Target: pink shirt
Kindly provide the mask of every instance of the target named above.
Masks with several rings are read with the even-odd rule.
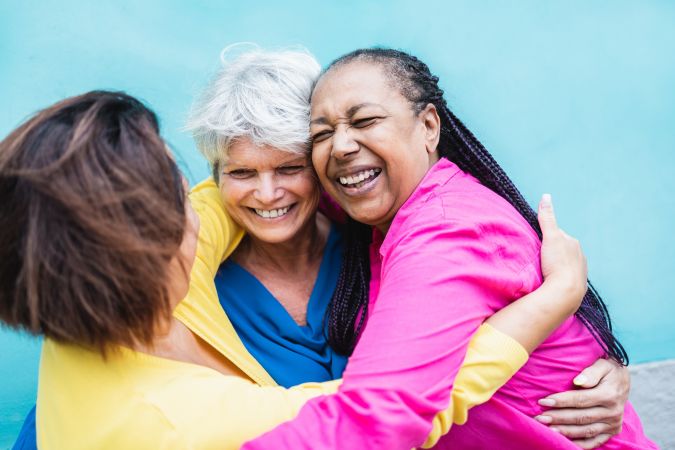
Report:
[[[542,282],[539,258],[540,241],[529,225],[511,205],[450,162],[442,158],[427,174],[411,196],[398,212],[386,236],[375,232],[371,255],[370,303],[367,324],[344,373],[344,381],[337,394],[311,400],[302,409],[297,417],[245,445],[244,449],[408,449],[421,445],[430,431],[435,414],[447,408],[454,379],[464,358],[471,336],[485,319],[512,301],[536,289]],[[543,410],[535,401],[551,393],[571,389],[574,375],[603,355],[602,350],[578,319],[571,317],[534,352],[526,365],[487,403],[471,410],[467,425],[453,427],[437,448],[470,448],[576,448],[572,443],[530,418]],[[655,448],[644,436],[638,418],[628,404],[622,433],[607,444],[607,448],[627,448],[625,442],[635,443],[635,448]]]

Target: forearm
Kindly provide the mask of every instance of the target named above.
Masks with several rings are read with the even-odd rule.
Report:
[[[470,337],[484,318],[481,313],[457,325],[457,317],[467,316],[453,306],[462,307],[462,302],[448,303],[443,295],[425,297],[425,309],[403,291],[406,300],[381,307],[372,313],[365,330],[345,372],[345,383],[338,394],[310,401],[293,421],[284,424],[267,434],[243,447],[247,449],[346,449],[359,448],[405,450],[421,445],[432,429],[432,422],[437,413],[448,407],[454,378],[464,358]]]
[[[192,383],[193,388],[173,393],[171,402],[181,402],[186,406],[173,413],[171,426],[176,427],[187,443],[180,448],[208,448],[239,449],[243,443],[272,429],[276,426],[295,417],[306,401],[317,396],[335,392],[339,381],[323,383],[308,383],[288,389],[281,387],[262,387],[236,376],[214,376],[210,378],[200,378],[198,383]]]
[[[465,358],[455,380],[449,407],[435,416],[432,426],[432,431],[424,444],[421,448],[429,448],[435,445],[442,436],[448,433],[453,424],[462,424],[466,423],[470,409],[487,401],[527,362],[528,354],[522,346],[512,338],[487,324],[483,324],[471,339]]]
[[[477,232],[472,225],[456,223],[451,230],[421,227],[408,239],[396,240],[382,258],[382,269],[372,269],[380,278],[376,299],[370,303],[368,321],[344,374],[344,382],[337,394],[312,400],[302,409],[296,419],[245,445],[244,449],[351,449],[356,448],[406,450],[421,445],[431,432],[433,420],[437,413],[448,408],[455,379],[465,358],[472,335],[494,310],[505,305],[515,292],[501,280],[511,280],[515,274],[491,247],[472,238]]]
[[[528,294],[492,315],[486,322],[498,330],[519,342],[530,354],[557,328],[570,316],[577,310],[579,293],[565,286],[554,281],[545,281],[538,289]]]

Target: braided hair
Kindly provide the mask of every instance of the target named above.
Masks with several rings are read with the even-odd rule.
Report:
[[[508,201],[527,221],[541,239],[542,235],[536,214],[504,171],[480,142],[449,109],[443,95],[443,91],[438,85],[438,78],[431,73],[427,65],[415,57],[404,52],[392,49],[371,48],[356,50],[341,57],[330,64],[326,72],[354,61],[363,61],[380,65],[389,79],[412,104],[415,113],[419,113],[429,104],[433,104],[437,109],[441,122],[441,134],[438,148],[439,156],[449,159],[463,170],[476,178],[484,185]],[[346,224],[345,241],[346,247],[338,283],[328,313],[328,338],[331,346],[341,353],[351,354],[364,324],[368,301],[370,230],[363,224],[351,220]],[[589,280],[587,291],[580,306],[575,315],[587,328],[608,356],[623,364],[628,364],[629,358],[624,348],[614,335],[607,307]]]

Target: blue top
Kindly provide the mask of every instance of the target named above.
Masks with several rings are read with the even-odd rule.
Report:
[[[23,424],[16,441],[11,450],[37,450],[36,435],[36,407],[34,406],[28,414]]]
[[[258,279],[234,261],[228,260],[222,264],[215,278],[215,282],[220,302],[246,348],[279,385],[288,387],[307,382],[319,382],[341,378],[348,358],[336,353],[328,344],[325,331],[325,316],[338,280],[342,258],[342,236],[335,227],[331,226],[317,278],[308,302],[305,327],[298,325],[279,302]]]
[[[279,385],[288,387],[306,382],[318,382],[341,378],[348,358],[338,354],[328,345],[325,333],[324,317],[337,283],[342,259],[342,236],[335,226],[331,227],[317,278],[308,303],[306,326],[298,326],[285,309],[269,291],[251,274],[233,261],[229,260],[221,265],[215,279],[219,300],[244,344],[253,357],[263,366]],[[36,450],[35,406],[27,416],[12,450]]]

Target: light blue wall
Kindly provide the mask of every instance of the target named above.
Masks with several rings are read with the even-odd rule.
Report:
[[[324,63],[353,48],[378,44],[399,47],[419,55],[440,76],[450,104],[506,168],[533,204],[544,191],[553,192],[560,221],[566,230],[581,239],[589,260],[590,275],[609,305],[619,334],[636,363],[675,357],[674,305],[670,285],[675,269],[675,201],[675,87],[675,3],[642,1],[476,2],[425,1],[243,2],[235,7],[224,1],[84,1],[0,1],[0,135],[4,136],[27,115],[59,99],[95,88],[123,89],[148,101],[162,118],[165,137],[178,149],[192,182],[207,174],[206,165],[197,155],[189,136],[179,131],[192,98],[216,67],[220,49],[233,42],[254,41],[266,46],[305,45]],[[0,449],[8,445],[34,398],[39,344],[33,339],[0,330]]]

